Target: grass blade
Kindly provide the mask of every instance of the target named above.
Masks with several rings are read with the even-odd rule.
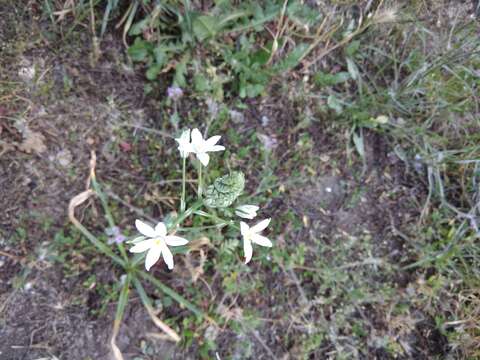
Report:
[[[180,304],[187,308],[196,315],[201,318],[208,318],[208,316],[194,305],[187,300],[179,294],[169,287],[165,285],[153,276],[143,271],[137,270],[138,274],[146,280],[149,281],[165,294],[169,296]]]
[[[152,320],[155,324],[157,326],[169,336],[169,338],[175,342],[179,342],[181,339],[179,335],[172,329],[162,321],[155,315],[151,301],[145,291],[141,283],[137,278],[133,278],[133,282],[136,289],[141,299],[143,304]]]

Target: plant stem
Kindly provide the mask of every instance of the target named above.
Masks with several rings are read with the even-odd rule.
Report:
[[[201,200],[197,200],[192,206],[182,213],[168,226],[168,230],[174,229],[178,225],[183,222],[186,218],[193,214],[196,211],[203,205],[203,201]]]
[[[199,199],[202,197],[202,165],[200,161],[198,163],[198,186],[197,195]]]
[[[183,157],[182,168],[182,191],[180,209],[180,213],[182,213],[185,211],[186,205],[185,199],[186,177],[186,157]]]
[[[195,215],[196,213],[197,215],[209,218],[217,222],[217,224],[222,224],[230,226],[238,230],[239,230],[239,227],[235,225],[234,221],[232,220],[226,220],[221,218],[216,215],[204,212],[205,211],[197,212],[199,211],[195,211]]]

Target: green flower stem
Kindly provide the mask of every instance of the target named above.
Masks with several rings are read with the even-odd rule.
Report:
[[[203,200],[197,200],[192,206],[185,211],[180,214],[168,227],[168,231],[175,228],[180,224],[187,218],[197,211],[203,204]]]
[[[199,199],[202,197],[202,190],[203,186],[202,181],[202,165],[200,161],[198,161],[198,186],[197,195]]]
[[[195,227],[195,230],[200,231],[198,230],[216,229],[216,228],[218,229],[226,226],[230,224],[228,223],[217,223],[219,224],[207,226]],[[177,231],[182,232],[189,232],[193,229],[189,227],[187,228],[177,228]]]
[[[110,228],[112,228],[116,226],[112,215],[105,195],[101,189],[100,184],[96,181],[96,177],[92,177],[91,181],[94,189],[96,193],[100,199],[105,213],[106,218]],[[117,245],[117,246],[120,252],[126,263],[130,262],[129,261],[128,256],[122,243],[118,244]]]
[[[225,224],[234,228],[235,229],[240,230],[240,229],[235,223],[233,220],[226,220],[221,218],[214,214],[209,213],[202,211],[195,211],[194,213],[200,216],[206,217],[211,219],[215,221],[218,224]]]
[[[180,209],[180,213],[182,213],[185,211],[186,205],[185,199],[186,185],[186,157],[183,157],[182,166],[182,191]]]

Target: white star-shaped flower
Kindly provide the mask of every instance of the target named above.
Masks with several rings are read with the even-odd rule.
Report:
[[[129,251],[133,253],[140,253],[148,251],[145,260],[145,267],[147,271],[158,261],[161,254],[169,269],[173,269],[174,263],[172,254],[168,246],[179,246],[188,244],[188,240],[177,236],[167,235],[167,228],[163,222],[159,222],[154,228],[147,224],[139,220],[135,220],[135,225],[137,229],[143,236],[135,239],[135,245]]]
[[[240,217],[248,219],[252,219],[256,217],[257,216],[257,212],[259,209],[259,207],[255,205],[240,205],[242,206],[238,206],[235,210],[235,214]]]
[[[221,136],[217,135],[218,136],[213,136],[206,140],[203,137],[199,130],[196,128],[192,130],[191,135],[192,142],[191,143],[193,151],[196,155],[200,162],[205,166],[207,166],[209,162],[209,156],[206,152],[212,152],[221,151],[225,150],[225,146],[217,145],[215,144],[220,140]]]
[[[266,237],[258,234],[265,229],[269,224],[272,219],[268,218],[251,227],[244,222],[240,222],[240,226],[241,234],[243,238],[244,251],[245,257],[245,265],[250,261],[252,257],[253,251],[252,243],[262,246],[267,247],[272,247],[273,245],[271,241]]]
[[[188,130],[183,131],[180,137],[175,139],[175,140],[178,144],[178,149],[182,158],[186,158],[187,157],[189,153],[193,152],[193,148],[191,143],[190,142],[190,129],[186,129]]]

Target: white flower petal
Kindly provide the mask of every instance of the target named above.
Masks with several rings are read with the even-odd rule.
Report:
[[[199,128],[196,128],[192,130],[191,134],[192,144],[196,147],[204,144],[204,140],[202,136],[202,135],[198,129]]]
[[[211,137],[205,141],[206,145],[208,148],[212,147],[220,140],[221,136],[220,135],[216,135]]]
[[[173,256],[171,252],[167,246],[165,245],[166,246],[162,246],[161,250],[163,258],[169,269],[172,270],[174,266]]]
[[[250,240],[248,240],[244,238],[244,242],[243,243],[244,247],[245,263],[246,265],[251,260],[253,253],[253,248],[251,243]]]
[[[255,225],[256,226],[251,227],[251,231],[254,233],[258,233],[265,229],[269,224],[271,220],[271,218],[269,218],[262,221]]]
[[[249,231],[250,228],[249,225],[242,221],[241,220],[240,225],[241,235],[245,237]]]
[[[139,236],[135,238],[126,242],[127,243],[132,244],[136,244],[145,240],[147,238],[144,236]]]
[[[153,239],[149,239],[136,243],[129,251],[132,253],[141,253],[146,251],[151,248],[154,240]]]
[[[211,147],[209,147],[208,146],[207,151],[212,152],[222,151],[225,150],[225,147],[221,145],[215,145]]]
[[[180,137],[180,138],[182,141],[183,142],[189,142],[190,140],[190,136],[191,130],[189,129],[187,129],[183,131]]]
[[[156,225],[155,230],[156,236],[163,237],[165,237],[167,234],[167,229],[164,223],[162,222],[160,222]]]
[[[166,244],[170,246],[179,246],[186,245],[188,242],[188,240],[181,237],[175,236],[166,236],[165,239]]]
[[[247,205],[241,205],[236,208],[242,211],[249,212],[255,212],[259,210],[259,206],[254,205],[250,205],[246,204]]]
[[[206,153],[196,153],[197,157],[201,163],[205,166],[207,166],[209,162],[209,155]]]
[[[235,214],[238,216],[242,218],[251,219],[255,218],[256,214],[254,213],[250,213],[237,210],[236,209]]]
[[[175,140],[178,144],[178,149],[182,158],[186,158],[187,157],[189,153],[193,152],[193,147],[191,143],[190,142],[190,130],[188,129],[184,131],[183,131],[180,137],[175,139]]]
[[[151,247],[147,254],[145,261],[145,267],[148,272],[152,266],[158,261],[162,252],[162,249],[158,246],[155,246]]]
[[[135,222],[135,225],[138,231],[143,235],[151,238],[156,236],[156,233],[154,229],[149,225],[137,219]]]
[[[235,214],[240,217],[244,218],[251,219],[255,218],[257,214],[255,213],[258,211],[259,207],[254,205],[241,205],[236,208]]]
[[[273,245],[271,241],[266,237],[257,234],[253,234],[252,237],[252,242],[253,242],[261,246],[268,247],[272,247]]]
[[[192,145],[189,143],[187,144],[179,144],[178,149],[182,158],[184,158],[188,157],[189,153],[195,152],[193,150],[193,149]]]

